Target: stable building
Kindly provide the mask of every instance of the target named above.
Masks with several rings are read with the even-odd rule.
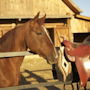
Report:
[[[45,25],[48,30],[49,34],[55,45],[57,48],[60,44],[60,36],[64,35],[68,40],[78,42],[82,42],[86,36],[90,35],[90,17],[88,17],[80,15],[80,13],[83,11],[72,1],[74,0],[38,0],[38,2],[35,0],[1,0],[0,3],[0,36],[4,35],[7,31],[19,24],[21,24],[25,22],[30,19],[32,19],[40,10],[40,17],[42,17],[45,13],[46,15],[46,20]]]

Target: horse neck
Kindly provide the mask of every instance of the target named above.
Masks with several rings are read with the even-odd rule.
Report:
[[[24,38],[25,30],[23,28],[25,27],[22,26],[20,26],[10,31],[3,36],[0,40],[0,51],[21,51],[26,50],[26,48]]]

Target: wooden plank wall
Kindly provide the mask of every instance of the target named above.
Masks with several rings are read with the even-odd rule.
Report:
[[[32,8],[33,10],[33,0],[0,0],[0,16],[4,18],[6,17],[11,18],[17,18],[17,17],[20,18],[24,16],[24,17],[27,16],[27,17],[32,16],[33,12]],[[20,17],[18,17],[18,16],[19,16]]]
[[[69,29],[68,25],[66,25],[63,23],[47,23],[45,24],[46,28],[53,28],[54,30],[54,41],[55,47],[59,47],[61,43],[61,39],[60,36],[64,36],[68,41],[69,39]]]
[[[41,16],[46,13],[48,19],[49,18],[57,18],[61,17],[66,16],[69,14],[69,15],[73,15],[75,13],[61,0],[38,0],[38,2],[37,4],[37,0],[0,0],[0,17],[3,18],[31,18],[37,14],[37,12],[39,12],[40,10]]]
[[[0,37],[1,37],[7,32],[14,28],[16,25],[15,23],[11,24],[0,24]]]
[[[90,21],[80,19],[74,18],[72,18],[71,21],[71,32],[74,33],[86,33],[90,32]]]
[[[64,36],[68,41],[69,37],[69,28],[66,26],[60,26],[56,25],[58,26],[55,28],[55,46],[58,47],[60,46],[62,39],[60,36]]]

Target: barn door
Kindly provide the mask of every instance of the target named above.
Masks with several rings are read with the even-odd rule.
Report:
[[[65,36],[65,37],[68,41],[69,37],[69,28],[68,27],[63,25],[58,25],[60,26],[56,26],[55,31],[55,46],[58,47],[59,47],[61,42],[60,41],[61,37],[60,39],[60,36]]]
[[[70,61],[69,63],[66,57],[65,56],[64,47],[62,46],[60,46],[61,41],[59,40],[61,40],[60,37],[61,36],[65,36],[68,41],[69,39],[69,28],[67,26],[63,25],[60,26],[60,25],[56,27],[55,30],[55,45],[56,47],[60,47],[59,52],[58,50],[59,54],[59,57],[58,64],[56,64],[56,70],[58,79],[63,82],[72,82],[72,69]]]

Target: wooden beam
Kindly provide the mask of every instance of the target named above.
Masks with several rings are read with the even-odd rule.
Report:
[[[64,23],[45,23],[45,27],[48,28],[56,28],[57,25],[60,26],[64,25]]]
[[[69,82],[64,83],[59,81],[55,81],[57,82],[45,82],[37,84],[30,84],[17,86],[10,87],[4,88],[0,88],[0,90],[14,90],[27,89],[39,87],[52,86],[60,84],[71,84],[71,81]]]
[[[81,19],[90,21],[90,17],[85,16],[81,15],[77,15],[74,17]]]
[[[77,14],[81,13],[83,11],[71,0],[62,0],[69,8]]]
[[[22,56],[29,55],[30,55],[34,52],[26,51],[21,51],[19,52],[0,52],[0,58],[13,57]]]

